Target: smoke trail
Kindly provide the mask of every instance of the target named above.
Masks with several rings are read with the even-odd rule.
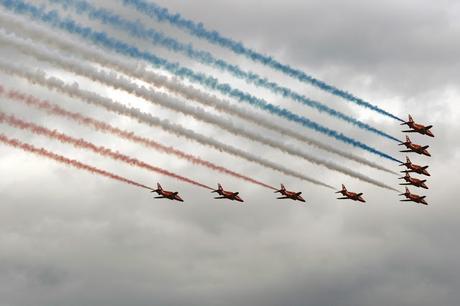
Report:
[[[171,91],[183,97],[188,100],[194,100],[203,104],[239,117],[260,126],[277,132],[329,152],[374,168],[390,173],[398,175],[399,174],[384,167],[359,156],[339,150],[334,147],[320,142],[295,131],[276,124],[269,120],[247,109],[242,109],[233,105],[228,101],[220,99],[215,96],[199,90],[189,85],[183,85],[177,80],[171,81],[170,79],[147,70],[142,66],[127,62],[118,58],[102,52],[97,49],[83,46],[59,35],[50,33],[43,27],[35,24],[33,29],[29,27],[26,23],[16,17],[12,18],[0,12],[0,25],[7,26],[15,32],[20,32],[34,38],[42,40],[48,45],[54,46],[66,52],[66,54],[75,53],[88,60],[93,61],[103,66],[119,71],[131,77],[140,79],[157,87],[161,87]]]
[[[158,94],[143,87],[141,87],[120,76],[116,76],[112,73],[105,73],[71,60],[62,58],[55,54],[42,50],[31,44],[23,43],[16,39],[5,39],[8,43],[19,47],[22,51],[37,57],[62,66],[69,70],[83,75],[93,80],[133,94],[148,101],[174,110],[192,116],[197,119],[215,125],[228,131],[238,136],[242,136],[254,141],[270,146],[292,155],[300,157],[315,164],[324,166],[331,170],[337,171],[350,176],[383,188],[390,188],[382,183],[357,172],[329,161],[323,160],[298,149],[285,145],[277,139],[268,138],[246,129],[236,126],[229,120],[215,116],[205,112],[202,108],[188,106],[164,94]],[[0,34],[0,42],[3,38]]]
[[[67,85],[61,80],[53,77],[47,78],[43,72],[39,71],[35,74],[28,72],[23,68],[19,68],[15,65],[0,60],[0,70],[12,74],[25,78],[30,82],[42,85],[50,89],[56,90],[71,97],[78,98],[89,104],[101,107],[107,110],[118,114],[127,116],[141,123],[154,127],[158,127],[166,131],[174,134],[214,148],[222,152],[223,151],[237,157],[239,157],[258,164],[262,166],[303,180],[321,186],[334,189],[332,186],[277,164],[236,148],[202,135],[178,125],[143,112],[136,108],[129,107],[105,97],[103,97],[95,93],[79,89],[78,84]]]
[[[135,22],[128,20],[105,9],[96,8],[86,1],[74,0],[50,0],[48,1],[61,4],[66,8],[69,6],[74,6],[78,13],[86,12],[90,18],[100,20],[102,23],[107,24],[127,32],[131,35],[142,39],[151,41],[153,44],[165,47],[170,51],[183,53],[187,56],[204,64],[210,65],[223,71],[229,72],[234,76],[257,86],[264,87],[275,93],[279,94],[285,98],[289,98],[304,105],[308,106],[363,129],[384,137],[397,141],[398,139],[380,130],[325,105],[320,102],[310,99],[286,87],[281,86],[278,84],[251,72],[243,71],[239,66],[230,64],[223,60],[217,59],[209,52],[194,49],[192,45],[182,43],[151,28],[147,29],[139,20]]]
[[[128,164],[134,166],[177,179],[178,180],[192,184],[206,189],[213,190],[212,188],[196,181],[174,173],[169,171],[117,152],[111,150],[111,149],[96,145],[83,139],[78,139],[56,131],[57,130],[51,130],[33,123],[24,121],[12,115],[7,115],[4,113],[0,112],[0,123],[5,123],[11,126],[24,130],[28,130],[35,134],[45,136],[59,141],[63,143],[68,143],[78,148],[86,149],[102,156],[108,157]]]
[[[122,0],[124,4],[134,7],[138,11],[151,17],[161,22],[167,22],[195,36],[206,40],[209,42],[233,51],[234,53],[243,55],[253,61],[261,63],[300,81],[308,83],[334,95],[338,96],[346,100],[394,119],[404,121],[396,116],[362,99],[357,97],[350,93],[337,88],[311,76],[300,70],[291,67],[278,61],[270,56],[262,54],[244,46],[242,43],[223,36],[219,32],[206,29],[202,23],[197,23],[191,20],[185,18],[178,13],[172,14],[166,9],[154,3],[149,3],[143,0]]]
[[[142,52],[135,47],[110,37],[104,32],[94,32],[90,27],[82,27],[72,19],[61,20],[58,13],[54,11],[47,13],[42,9],[18,0],[0,0],[5,7],[18,13],[29,14],[32,18],[40,20],[55,27],[65,30],[70,33],[76,34],[94,43],[115,51],[115,52],[148,62],[156,67],[162,68],[179,77],[185,77],[206,87],[219,91],[223,94],[233,97],[239,101],[243,101],[261,109],[289,120],[343,142],[365,150],[384,158],[400,163],[400,161],[389,155],[336,131],[326,127],[305,117],[294,114],[286,109],[267,103],[265,100],[254,97],[237,89],[232,88],[227,84],[221,84],[215,78],[207,76],[201,73],[196,73],[189,69],[184,67],[180,67],[177,63],[171,63],[152,54],[147,52]]]
[[[7,145],[44,157],[51,159],[64,164],[78,169],[85,170],[94,174],[98,174],[115,180],[139,187],[147,189],[152,190],[152,188],[142,184],[136,182],[115,174],[109,172],[83,163],[54,153],[47,150],[43,148],[38,148],[29,144],[25,143],[13,138],[9,138],[3,134],[0,134],[0,142]]]
[[[0,84],[0,93],[9,98],[26,104],[26,105],[35,107],[54,115],[65,117],[85,126],[89,126],[99,131],[110,133],[119,137],[142,145],[146,147],[161,151],[166,153],[175,155],[192,163],[204,166],[215,171],[227,174],[261,186],[269,189],[276,190],[276,188],[251,178],[210,162],[168,146],[163,145],[151,139],[139,136],[134,133],[119,129],[108,124],[82,115],[78,113],[67,111],[57,105],[44,100],[40,100],[32,96],[12,90],[5,92]]]

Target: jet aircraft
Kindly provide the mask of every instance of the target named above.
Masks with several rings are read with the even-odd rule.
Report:
[[[423,188],[428,189],[428,188],[425,184],[426,180],[422,180],[415,178],[411,177],[410,174],[406,172],[405,176],[404,177],[400,177],[399,179],[403,179],[408,183],[402,183],[399,185],[412,185],[414,186]]]
[[[234,201],[244,202],[239,196],[239,192],[237,192],[225,191],[222,187],[220,183],[218,185],[218,189],[212,191],[212,193],[217,193],[221,196],[220,197],[216,197],[213,199],[228,199]]]
[[[431,156],[429,152],[426,150],[429,146],[428,145],[424,146],[412,143],[408,136],[406,136],[406,141],[404,142],[402,142],[398,145],[404,145],[409,149],[407,150],[403,150],[399,152],[414,152],[420,154],[426,155],[427,156]]]
[[[170,200],[174,200],[178,201],[183,202],[183,200],[178,194],[178,192],[175,192],[163,190],[163,189],[159,183],[157,183],[157,189],[151,191],[151,192],[155,192],[160,196],[154,197],[157,199],[166,198]]]
[[[403,166],[408,167],[406,168],[410,170],[404,170],[400,172],[404,172],[407,173],[411,172],[428,176],[430,176],[430,175],[426,169],[429,167],[427,166],[423,166],[417,165],[412,163],[410,159],[406,155],[406,163],[401,163],[400,166]]]
[[[409,133],[412,132],[419,133],[423,135],[427,135],[431,137],[434,137],[433,133],[429,130],[432,128],[432,125],[426,126],[419,124],[415,123],[411,115],[408,115],[408,121],[400,124],[403,125],[408,125],[411,130],[406,130],[402,131],[405,132]]]
[[[364,194],[362,193],[356,193],[347,191],[346,187],[342,184],[342,190],[337,191],[336,193],[340,193],[345,197],[336,198],[339,199],[349,199],[355,201],[366,202],[361,196]]]
[[[282,183],[281,185],[281,189],[280,189],[274,192],[277,193],[279,193],[283,196],[276,199],[291,199],[295,201],[297,200],[303,202],[305,202],[301,195],[302,192],[295,192],[286,190],[284,185]]]
[[[406,186],[405,193],[399,194],[400,196],[403,195],[407,198],[399,201],[409,202],[413,202],[421,204],[428,205],[428,203],[424,200],[426,196],[421,196],[414,194],[411,193],[407,187]]]

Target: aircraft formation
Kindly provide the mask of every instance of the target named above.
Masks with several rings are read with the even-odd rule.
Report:
[[[230,74],[232,78],[258,87],[363,130],[405,147],[401,152],[430,156],[427,145],[414,144],[407,135],[404,141],[351,115],[343,113],[334,108],[245,68],[232,63],[210,52],[183,42],[167,33],[159,33],[149,25],[123,17],[107,8],[101,9],[86,1],[49,1],[79,15],[86,15],[98,21],[91,26],[68,16],[65,20],[54,10],[41,9],[28,0],[0,2],[6,13],[0,11],[0,45],[12,48],[26,58],[52,66],[103,87],[118,90],[140,100],[213,126],[237,137],[258,143],[289,155],[385,189],[400,192],[384,182],[331,160],[323,159],[321,155],[304,149],[265,135],[260,128],[372,168],[394,174],[392,170],[361,155],[345,151],[333,144],[325,143],[303,132],[304,128],[405,167],[401,185],[427,189],[426,179],[417,176],[430,176],[427,167],[415,164],[406,156],[406,163],[361,140],[346,134],[327,122],[316,122],[302,112],[275,104],[232,83],[224,83],[208,72],[198,71],[170,59],[169,53],[165,59],[149,49],[139,50],[134,40],[145,42],[146,37],[154,45],[185,56],[190,59]],[[76,81],[71,84],[45,72],[31,70],[27,66],[0,59],[0,71],[3,75],[22,79],[47,91],[52,91],[114,114],[187,140],[260,166],[335,191],[333,186],[305,173],[266,158],[262,154],[249,151],[183,125],[164,119],[161,115],[130,106],[127,102],[85,89]],[[50,116],[57,116],[111,136],[197,164],[271,190],[282,200],[309,202],[308,196],[299,191],[287,190],[283,183],[278,189],[244,173],[237,173],[230,167],[184,151],[176,144],[168,145],[156,140],[99,120],[78,111],[69,111],[54,103],[14,89],[9,89],[0,84],[0,98],[45,112]],[[31,133],[108,158],[209,190],[215,195],[214,199],[245,203],[239,191],[225,190],[220,183],[215,189],[190,177],[111,149],[83,138],[79,139],[0,110],[0,124]],[[405,122],[400,117],[358,97],[315,78],[302,71],[245,47],[235,42],[236,49],[243,51],[249,59],[350,102],[409,126],[403,133],[413,133],[433,137],[432,125],[423,125],[414,121],[410,114]],[[0,133],[0,143],[128,184],[143,188],[155,194],[156,199],[184,202],[178,191],[165,190],[158,182],[156,188],[145,185],[118,174],[86,164]],[[337,199],[367,203],[363,193],[349,191],[343,183]],[[426,204],[425,197],[413,194],[406,188],[404,201]],[[288,128],[269,119],[266,115],[296,124],[299,130]],[[126,42],[111,31],[123,31],[134,37],[132,42]],[[251,124],[250,128],[234,124],[234,117]],[[97,23],[113,28],[108,32],[100,27]],[[68,33],[54,36],[55,30]],[[142,64],[133,69],[131,63]],[[65,39],[69,33],[72,39]]]
[[[408,169],[401,171],[405,176],[398,178],[406,181],[400,184],[405,186],[410,185],[419,188],[429,189],[425,183],[427,179],[419,179],[411,176],[410,173],[414,173],[427,176],[430,176],[427,170],[428,166],[422,166],[415,164],[406,155],[406,162],[399,165],[404,166]],[[432,125],[426,126],[416,123],[410,114],[407,121],[400,125],[407,125],[412,129],[401,131],[405,133],[417,133],[433,137],[435,135],[430,131]],[[406,140],[398,145],[405,145],[407,149],[399,152],[416,153],[420,155],[431,156],[427,150],[430,146],[426,145],[421,145],[413,143],[407,135]],[[213,199],[227,199],[232,201],[245,202],[240,196],[238,192],[227,191],[223,189],[222,185],[218,182],[218,189],[212,191],[212,193],[218,193],[219,196]],[[276,199],[289,199],[295,201],[306,202],[304,198],[301,196],[302,192],[288,191],[282,183],[280,189],[273,192],[282,194]],[[337,200],[350,200],[364,203],[366,202],[363,197],[363,193],[349,192],[343,183],[342,188],[335,193],[343,195]],[[404,195],[405,199],[399,200],[405,202],[413,202],[426,205],[429,204],[424,200],[427,196],[421,196],[413,193],[406,187],[404,193],[399,194],[400,196]],[[162,189],[161,185],[157,182],[157,189],[150,192],[157,192],[160,196],[154,198],[165,198],[182,202],[184,201],[178,196],[178,192],[166,191]]]
[[[420,179],[412,177],[409,173],[414,173],[426,176],[430,176],[427,170],[428,166],[422,166],[415,164],[406,156],[406,162],[399,165],[406,167],[406,170],[400,171],[406,175],[399,178],[405,180],[405,183],[401,183],[400,185],[411,185],[418,188],[428,189],[428,187],[425,183],[427,179]],[[425,126],[414,121],[411,115],[408,116],[408,121],[400,124],[409,126],[410,130],[404,130],[405,133],[418,133],[422,135],[426,135],[430,137],[434,137],[434,134],[430,130],[432,125]],[[431,155],[428,151],[429,145],[421,145],[413,143],[407,135],[406,137],[406,141],[399,144],[406,146],[407,150],[402,150],[399,152],[415,153],[430,157]],[[406,198],[399,201],[408,202],[414,202],[419,204],[428,205],[428,203],[424,200],[427,196],[421,196],[410,192],[410,190],[406,187],[404,193],[399,194]]]

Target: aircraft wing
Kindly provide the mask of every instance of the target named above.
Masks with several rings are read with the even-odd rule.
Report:
[[[339,197],[341,198],[336,198],[339,199],[350,199],[347,197]]]
[[[409,202],[413,202],[413,200],[409,199],[404,199],[399,201]]]
[[[403,151],[399,151],[402,152],[415,152],[412,150],[401,150]]]
[[[415,130],[403,130],[402,132],[410,133],[411,132],[419,132]]]
[[[276,199],[289,199],[289,197],[279,197]]]
[[[158,197],[153,197],[157,199],[166,198],[165,196],[156,196]]]
[[[214,199],[229,199],[227,197],[223,196],[219,197],[214,197]]]
[[[362,193],[358,193],[356,196],[358,197],[364,194]]]
[[[426,131],[432,128],[433,126],[434,125],[430,125],[425,127],[422,129]]]
[[[425,149],[429,148],[429,145],[427,145],[422,147],[421,146],[421,150],[425,150]]]

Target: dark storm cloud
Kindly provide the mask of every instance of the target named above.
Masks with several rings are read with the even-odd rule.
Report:
[[[302,305],[453,306],[458,304],[460,250],[455,235],[458,230],[457,174],[460,169],[460,145],[456,132],[460,128],[459,91],[459,5],[454,1],[267,1],[173,1],[161,0],[162,4],[267,54],[276,54],[282,61],[305,68],[306,72],[365,97],[374,98],[379,106],[404,113],[414,112],[417,119],[434,124],[435,139],[414,135],[414,141],[430,144],[433,155],[431,159],[414,156],[413,161],[430,165],[429,190],[424,191],[431,206],[423,207],[399,202],[396,195],[285,156],[281,153],[226,134],[205,124],[156,108],[148,110],[206,134],[338,185],[343,181],[352,189],[364,192],[368,203],[362,206],[349,202],[336,202],[334,194],[159,131],[93,108],[0,73],[1,83],[51,100],[73,110],[117,124],[141,134],[205,157],[273,184],[285,183],[291,188],[303,191],[308,203],[305,207],[291,202],[275,201],[272,193],[169,157],[13,104],[1,101],[1,109],[47,126],[106,145],[153,163],[157,163],[210,184],[221,182],[227,188],[240,191],[247,205],[213,201],[208,192],[162,177],[158,177],[26,134],[15,132],[18,137],[34,143],[50,145],[54,150],[150,184],[160,180],[167,189],[178,189],[187,201],[181,206],[151,199],[151,195],[137,189],[69,169],[0,145],[0,306],[115,305],[213,305]],[[394,144],[280,98],[243,84],[249,90],[340,130],[349,135],[402,158]],[[398,136],[401,127],[368,112],[273,73],[274,77],[346,113],[362,117],[369,123]],[[217,54],[270,77],[272,72],[165,25],[156,23],[112,1],[97,1],[126,16],[140,19],[199,47],[208,48]],[[87,89],[139,106],[142,102],[17,54],[14,50],[0,46],[0,55],[81,84]],[[143,42],[138,45],[190,66],[216,75],[227,82],[235,82],[227,76]],[[379,173],[345,160],[338,161],[398,187],[396,177]],[[136,42],[125,34],[103,27],[113,35]],[[268,116],[276,122],[298,130],[299,126]],[[365,154],[335,142],[330,143],[357,154]],[[309,131],[304,132],[325,142],[330,140]],[[386,166],[397,168],[394,164],[374,158]],[[1,124],[0,132],[13,131]]]

